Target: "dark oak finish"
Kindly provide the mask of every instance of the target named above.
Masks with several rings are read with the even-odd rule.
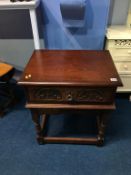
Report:
[[[57,104],[55,103],[67,104],[65,103],[82,104],[99,103],[103,104],[108,103],[112,103],[114,98],[113,95],[115,91],[115,88],[109,87],[102,87],[104,88],[98,87],[76,87],[62,87],[64,86],[58,87],[54,87],[52,88],[51,86],[47,87],[40,86],[42,87],[37,86],[33,87],[33,86],[28,89],[28,100],[29,102],[40,103],[48,103],[48,104],[52,103]]]
[[[37,139],[39,143],[79,143],[88,144],[86,143],[102,145],[104,140],[104,136],[107,119],[107,115],[104,115],[108,112],[115,109],[114,98],[117,86],[122,86],[122,83],[118,74],[115,67],[110,54],[108,51],[98,51],[76,50],[40,50],[34,52],[29,62],[26,67],[22,76],[19,82],[20,85],[24,86],[26,91],[27,97],[27,102],[26,107],[32,110],[32,119],[35,125],[37,133]],[[43,131],[45,124],[46,119],[46,115],[53,113],[68,112],[73,110],[78,110],[76,111],[87,110],[97,110],[99,115],[97,118],[98,124],[98,136],[91,138],[77,138],[51,137],[47,137],[43,135]],[[44,113],[43,121],[42,123],[39,116]]]
[[[60,50],[41,50],[39,51],[34,51],[34,52],[29,62],[26,67],[22,77],[19,83],[22,84],[27,85],[31,85],[58,86],[84,86],[88,87],[93,86],[99,86],[114,87],[119,86],[121,85],[121,81],[116,70],[113,62],[109,52],[107,51],[79,51],[75,50],[75,51],[70,50],[66,51]],[[110,78],[117,78],[118,81],[111,81]],[[24,76],[27,76],[26,80]],[[28,77],[30,75],[32,77]]]

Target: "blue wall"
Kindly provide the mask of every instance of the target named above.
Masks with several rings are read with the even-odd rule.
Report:
[[[0,39],[23,39],[32,38],[32,34],[30,21],[29,12],[28,10],[1,10],[0,13]],[[110,0],[111,2],[110,9],[108,25],[125,25],[126,23],[127,14],[130,0]],[[38,24],[39,28],[40,37],[43,38],[43,31],[45,27],[43,24],[43,21],[42,16],[44,16],[44,13],[42,12],[41,7],[43,9],[43,5],[40,5],[37,9]],[[103,0],[99,0],[98,4],[99,3],[103,4],[101,3],[107,2]],[[57,0],[48,0],[54,3]],[[42,4],[45,0],[41,0],[42,2]],[[45,1],[45,6],[47,3]],[[93,4],[93,0],[91,1]],[[42,13],[43,15],[41,15]],[[95,0],[94,1],[95,3]],[[89,2],[90,4],[90,1]],[[21,27],[22,26],[24,27]]]
[[[110,4],[110,0],[87,0],[86,11],[86,23],[84,27],[82,28],[69,28],[65,27],[65,26],[62,19],[60,8],[60,4],[61,0],[42,0],[41,4],[44,23],[44,26],[43,31],[44,35],[45,47],[49,49],[89,49],[93,50],[94,49],[98,50],[103,49],[104,40],[108,19],[108,13]],[[66,0],[69,1],[71,0]]]

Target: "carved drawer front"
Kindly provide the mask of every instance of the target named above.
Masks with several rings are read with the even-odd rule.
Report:
[[[83,88],[75,87],[44,87],[40,86],[42,87],[30,87],[26,90],[28,90],[28,102],[35,103],[75,103],[86,103],[112,103],[114,99],[113,96],[114,98],[115,89],[111,88],[91,88],[81,87]]]

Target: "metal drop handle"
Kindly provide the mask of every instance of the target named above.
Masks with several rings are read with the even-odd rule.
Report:
[[[70,94],[68,94],[67,97],[68,101],[72,101],[73,99],[72,95]]]

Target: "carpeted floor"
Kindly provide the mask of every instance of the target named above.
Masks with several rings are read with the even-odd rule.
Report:
[[[0,175],[62,175],[127,175],[131,175],[131,104],[126,97],[118,96],[116,102],[117,106],[117,110],[111,114],[109,123],[106,134],[106,139],[104,147],[100,147],[89,145],[82,145],[60,144],[53,144],[37,145],[35,138],[35,132],[33,123],[32,123],[30,111],[24,108],[24,104],[22,101],[13,108],[4,118],[0,119]],[[53,128],[56,132],[57,128],[62,129],[63,124],[62,120],[63,116],[59,117],[53,117]],[[70,123],[68,127],[65,127],[67,130],[71,123]],[[76,121],[74,128],[75,130],[76,126]],[[84,118],[84,124],[86,121]],[[89,122],[87,119],[87,123]],[[86,130],[82,130],[82,132]],[[57,121],[55,120],[60,119]]]

